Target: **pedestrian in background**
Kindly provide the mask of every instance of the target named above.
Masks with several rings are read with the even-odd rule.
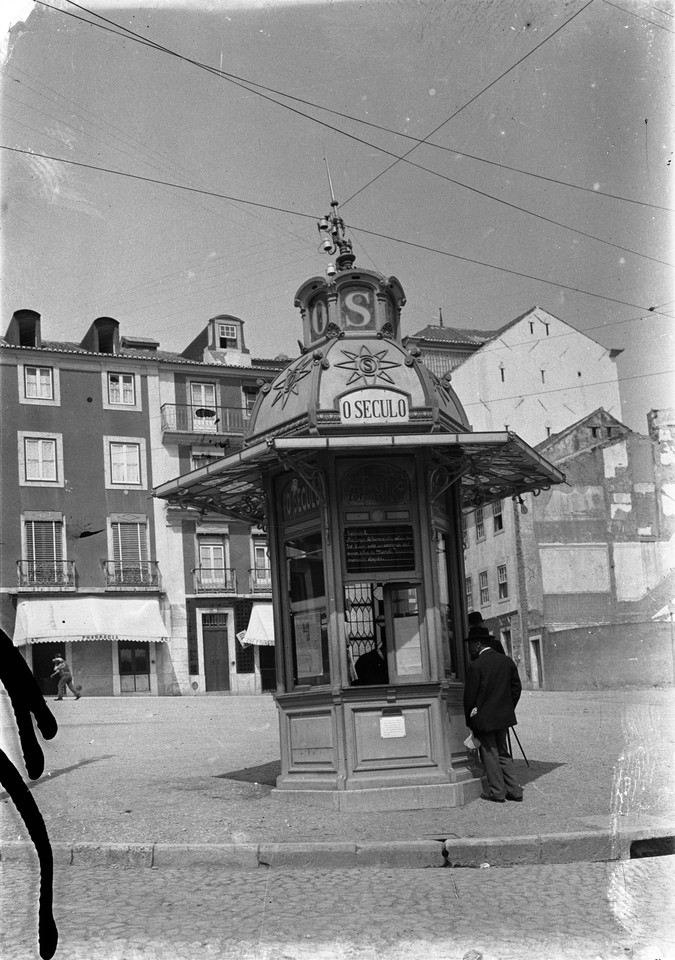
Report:
[[[523,791],[516,777],[515,767],[508,748],[507,737],[509,728],[517,724],[515,708],[520,698],[522,687],[516,665],[507,655],[498,655],[487,643],[481,634],[469,638],[468,642],[471,661],[468,666],[464,692],[464,711],[467,725],[480,741],[480,753],[488,785],[488,793],[481,793],[481,799],[501,803],[506,800],[523,801]]]
[[[54,672],[51,676],[52,679],[57,679],[58,683],[58,694],[55,700],[62,700],[66,694],[66,686],[72,691],[76,700],[80,698],[82,689],[81,685],[75,686],[73,683],[73,677],[69,667],[63,658],[57,657],[53,659],[54,668]]]
[[[467,640],[475,636],[481,636],[487,644],[496,652],[501,654],[505,654],[502,644],[495,636],[491,634],[485,625],[480,611],[472,611],[468,616],[469,630]]]

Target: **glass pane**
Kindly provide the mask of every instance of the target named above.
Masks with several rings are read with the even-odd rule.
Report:
[[[441,639],[444,662],[444,671],[446,676],[456,676],[457,669],[452,619],[452,611],[450,602],[448,572],[448,536],[442,532],[436,542],[440,607],[439,611],[441,624]]]
[[[147,645],[143,644],[144,645],[139,645],[134,648],[134,668],[136,674],[149,674],[149,659]]]
[[[399,677],[408,677],[422,674],[422,659],[419,617],[418,593],[416,587],[393,588],[391,592],[392,604],[392,614],[394,629],[394,644],[396,671]]]
[[[320,531],[288,540],[285,549],[290,612],[292,623],[294,683],[315,685],[328,683],[330,679],[322,539]]]
[[[131,649],[127,647],[119,647],[119,669],[120,675],[127,674],[133,674],[133,654]]]

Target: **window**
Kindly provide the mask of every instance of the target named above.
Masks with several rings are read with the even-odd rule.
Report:
[[[507,568],[505,564],[503,565],[498,565],[497,569],[498,579],[498,597],[500,600],[508,598]]]
[[[551,436],[552,429],[550,426],[546,426],[546,428],[547,438]]]
[[[250,644],[244,647],[239,640],[235,638],[235,648],[236,668],[237,674],[251,673],[255,673],[255,665],[254,646]]]
[[[104,436],[105,483],[108,488],[136,486],[145,488],[147,484],[146,461],[146,447],[144,438],[132,437],[118,437]]]
[[[465,579],[465,599],[467,611],[472,611],[474,607],[473,599],[472,580],[472,576],[467,576]]]
[[[218,326],[218,349],[237,348],[237,325],[229,323],[220,323]]]
[[[502,501],[498,500],[493,503],[493,521],[494,533],[498,533],[504,529],[503,515],[502,510]]]
[[[541,382],[544,383],[545,383],[545,375],[546,371],[544,370],[542,370],[540,371],[541,375]]]
[[[26,399],[42,399],[53,400],[53,371],[51,367],[26,366],[24,368],[24,395]]]
[[[110,404],[131,406],[135,406],[135,387],[134,378],[133,374],[112,373],[108,373],[108,400]]]
[[[480,599],[481,606],[489,603],[489,595],[488,576],[487,571],[482,571],[479,575]]]
[[[18,455],[19,483],[23,486],[64,486],[63,457],[62,435],[53,433],[43,433],[22,431],[17,434],[18,442]]]
[[[259,589],[271,589],[271,571],[267,545],[266,541],[260,540],[253,540],[253,586]]]
[[[463,549],[467,550],[468,544],[467,515],[463,513],[461,516],[461,523],[462,543]]]
[[[27,480],[34,480],[57,481],[57,473],[56,441],[52,439],[38,438],[25,438],[24,442],[25,448],[25,475]]]
[[[547,323],[542,321],[545,328],[546,337],[547,336],[549,336],[549,329],[550,325]]]
[[[216,387],[215,383],[199,382],[191,382],[190,387],[190,393],[192,416],[192,430],[199,433],[216,433],[219,421],[216,403]]]
[[[123,484],[140,484],[140,446],[136,443],[125,443],[111,442],[110,447],[111,482]]]
[[[245,411],[249,416],[252,411],[256,401],[258,393],[258,387],[243,386],[242,390],[243,394],[243,402]]]
[[[25,559],[21,565],[21,585],[67,585],[68,579],[67,565],[64,560],[63,520],[26,520],[24,526],[25,548]]]
[[[327,606],[324,579],[324,555],[321,532],[316,531],[290,537],[285,544],[285,560],[291,631],[291,646],[293,665],[293,685],[311,685],[330,684],[330,667],[327,625]]]
[[[50,406],[58,406],[60,402],[60,385],[58,368],[34,364],[27,364],[17,363],[18,379],[18,394],[20,403],[27,404]]]
[[[534,322],[532,321],[529,322],[530,332],[532,334],[534,334]]]
[[[198,535],[199,583],[201,589],[206,590],[224,589],[227,581],[226,556],[226,537],[217,535]]]
[[[126,412],[142,410],[141,376],[136,373],[102,369],[101,373],[102,393],[102,403],[103,409],[111,409],[118,410],[122,407]]]
[[[481,540],[485,539],[484,521],[483,508],[477,508],[475,511],[475,516],[476,536],[477,540]]]
[[[147,523],[143,521],[111,521],[112,555],[112,569],[109,569],[109,579],[115,584],[127,583],[132,584],[150,583],[152,573],[148,559]]]
[[[502,366],[500,366],[500,370],[501,382],[505,382],[505,368]]]
[[[205,452],[197,451],[193,450],[191,454],[191,469],[194,470],[205,466],[222,458],[222,454],[213,451]]]

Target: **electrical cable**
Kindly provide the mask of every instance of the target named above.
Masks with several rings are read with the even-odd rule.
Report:
[[[487,85],[481,91],[455,111],[424,138],[423,142],[436,133],[459,114],[463,110],[470,105],[526,60],[530,56],[556,35],[591,4],[594,0],[589,0],[567,20],[514,64]],[[415,145],[405,154],[396,160],[353,194],[342,204],[343,208],[351,200],[376,181],[417,148]]]
[[[139,181],[168,186],[221,199],[229,200],[295,216],[315,220],[319,219],[316,215],[235,197],[201,189],[151,178],[72,160],[68,160],[42,154],[36,154],[28,150],[0,144],[0,149],[16,153],[67,164],[125,177]],[[652,308],[574,287],[560,282],[546,279],[475,259],[466,257],[426,245],[348,224],[349,229],[387,240],[421,249],[459,260],[561,288],[637,309],[645,310],[658,314],[661,312]]]
[[[409,165],[441,179],[470,191],[491,201],[499,203],[526,215],[530,216],[597,242],[608,245],[627,253],[667,266],[675,266],[668,262],[585,232],[542,215],[478,189],[406,158],[411,151],[401,156],[378,145],[349,133],[324,121],[320,120],[264,94],[252,89],[239,81],[233,79],[233,75],[225,73],[193,59],[184,56],[172,50],[145,38],[141,38],[128,28],[115,24],[124,34],[105,28],[94,22],[77,16],[67,11],[61,10],[42,0],[33,0],[37,3],[93,26],[99,27],[120,36],[128,36],[144,45],[165,53],[176,58],[205,70],[210,73],[225,79],[237,86],[306,119],[310,120],[339,134],[394,158],[395,163],[391,165],[361,189],[373,182],[396,163],[402,160]],[[71,0],[66,1],[72,5],[108,23],[114,24],[114,22],[93,12]],[[474,101],[481,94],[479,93],[469,102],[465,106]],[[452,117],[446,120],[439,126],[444,126]],[[546,41],[542,41],[532,52],[537,49]],[[518,63],[505,72],[507,73],[518,65]],[[574,16],[581,12],[586,7],[582,7]],[[566,24],[562,24],[554,33],[561,29]],[[357,195],[353,194],[345,203]],[[585,6],[589,5],[594,0],[590,0]],[[456,116],[459,110],[452,115]],[[433,135],[434,131],[428,135]],[[524,56],[519,63],[525,58]]]

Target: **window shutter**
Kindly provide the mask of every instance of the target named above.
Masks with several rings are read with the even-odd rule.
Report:
[[[26,521],[26,537],[27,559],[32,561],[63,560],[63,554],[62,521]]]
[[[112,523],[113,539],[113,560],[119,562],[131,562],[146,561],[148,557],[146,529],[146,525],[142,523],[126,522]]]

